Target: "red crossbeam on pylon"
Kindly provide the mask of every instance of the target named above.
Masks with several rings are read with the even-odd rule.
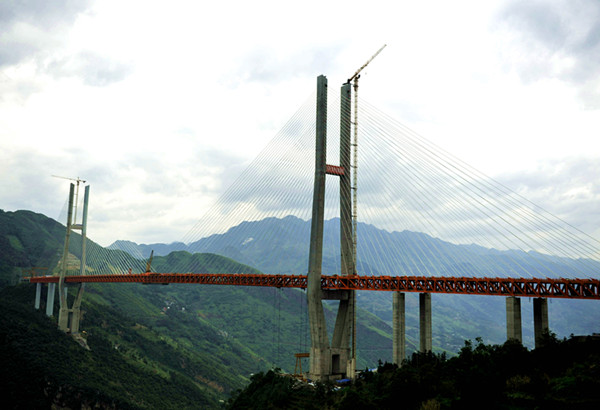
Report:
[[[326,174],[341,176],[344,175],[345,171],[343,167],[339,166],[331,165],[326,165]]]

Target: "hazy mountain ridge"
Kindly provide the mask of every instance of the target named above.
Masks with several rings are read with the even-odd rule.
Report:
[[[360,222],[357,229],[359,237],[357,253],[357,266],[359,274],[375,275],[446,276],[511,277],[580,277],[582,271],[600,273],[600,262],[589,260],[578,260],[541,254],[533,251],[489,249],[476,244],[456,245],[422,233],[407,231],[387,231]],[[229,257],[239,262],[255,267],[264,273],[305,274],[307,270],[310,232],[310,222],[291,216],[280,219],[270,217],[260,221],[243,222],[222,234],[215,234],[186,245],[182,243],[141,245],[128,241],[115,241],[108,249],[118,249],[147,258],[152,250],[158,255],[165,255],[173,251],[184,250],[189,252],[214,253]],[[339,272],[339,230],[339,219],[335,218],[324,222],[323,273],[328,274]]]
[[[572,272],[570,259],[541,255],[527,260],[531,253],[490,249],[477,245],[455,245],[422,233],[403,231],[388,232],[366,224],[359,224],[358,233],[367,238],[366,243],[392,243],[388,246],[374,249],[359,246],[359,273],[380,274],[384,272],[413,272],[434,276],[455,275],[456,270],[451,263],[462,263],[460,272],[479,272],[478,276],[497,277],[506,275],[502,269],[509,267],[513,272],[511,276],[561,276],[541,265],[540,259],[546,258],[555,271]],[[245,222],[231,228],[225,233],[210,236],[188,245],[185,249],[221,254],[255,267],[265,273],[305,274],[307,270],[310,222],[289,216],[281,219],[269,218],[261,221]],[[462,346],[464,340],[481,336],[493,343],[501,343],[506,337],[504,297],[448,295],[437,294],[433,296],[434,346],[454,353]],[[550,299],[550,328],[560,336],[566,336],[572,333],[583,334],[600,331],[600,304],[595,301],[567,300]],[[365,309],[391,324],[392,314],[391,294],[387,292],[359,292],[359,306]],[[418,341],[418,312],[417,295],[407,293],[407,337],[413,341]],[[339,272],[339,245],[334,240],[324,240],[323,273]],[[526,298],[522,304],[524,342],[531,347],[532,339],[531,307]],[[325,222],[325,238],[339,238],[339,219],[332,219]],[[370,265],[360,261],[360,256],[377,253],[379,260]],[[427,272],[414,268],[417,259],[429,261]],[[398,243],[405,250],[402,254],[395,254]],[[473,265],[475,261],[488,263],[485,267]],[[476,255],[471,258],[456,259],[462,255]],[[144,249],[150,249],[155,245],[144,245]],[[526,269],[531,269],[535,275],[527,271],[521,274]],[[159,248],[167,252],[168,246]],[[600,266],[595,260],[593,266]]]

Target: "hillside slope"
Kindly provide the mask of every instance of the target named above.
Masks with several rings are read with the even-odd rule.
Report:
[[[568,277],[578,261],[550,257],[519,251],[499,251],[474,245],[455,245],[420,233],[410,232],[388,232],[367,224],[359,224],[358,230],[363,241],[359,241],[358,264],[360,274],[378,274],[382,272],[396,274],[450,275],[457,270],[450,261],[474,274],[485,276],[523,276],[554,277],[559,272]],[[182,243],[143,245],[122,241],[115,242],[111,247],[136,254],[147,255],[152,248],[166,253],[176,249],[217,253],[240,261],[267,273],[305,274],[307,269],[310,222],[290,216],[281,219],[269,218],[260,221],[244,222],[222,234],[210,236],[188,245]],[[455,354],[466,339],[482,337],[489,343],[501,343],[506,339],[505,299],[500,297],[448,295],[436,294],[432,297],[433,309],[433,337],[434,349]],[[600,303],[592,301],[549,299],[550,328],[561,337],[576,334],[588,334],[600,331]],[[392,305],[391,294],[384,292],[358,292],[358,306],[372,313],[390,325],[392,318]],[[339,219],[332,219],[325,222],[325,233],[323,273],[339,272],[339,240],[331,240],[339,237]],[[418,344],[418,302],[416,294],[407,294],[407,338],[413,347]],[[524,298],[522,306],[524,344],[533,347],[533,334],[532,303]],[[425,261],[428,267],[425,273],[419,270],[417,261]],[[600,272],[600,263],[586,260],[588,265]],[[367,244],[382,243],[381,247],[368,249]],[[393,250],[398,248],[405,249],[401,255]]]
[[[121,408],[211,408],[227,398],[229,393],[246,385],[251,374],[277,367],[292,372],[295,364],[294,353],[308,351],[309,342],[305,293],[295,289],[253,288],[189,285],[147,286],[136,284],[87,284],[82,307],[84,314],[80,328],[86,331],[91,352],[79,352],[81,348],[56,329],[55,320],[44,316],[45,290],[40,311],[33,311],[35,286],[27,284],[3,288],[0,295],[4,308],[0,336],[0,348],[7,355],[1,359],[13,363],[1,370],[3,379],[10,380],[13,373],[20,375],[8,384],[27,405],[39,401],[63,406],[67,396],[79,403],[99,403],[100,407],[110,408],[114,404]],[[62,246],[65,227],[41,215],[23,211],[1,215],[10,218],[27,220],[24,224],[16,223],[11,228],[11,234],[24,244],[27,232],[40,232],[40,221],[49,225],[48,236],[38,236],[40,246],[30,248],[23,244],[21,252],[29,258],[20,262],[23,271],[36,265],[43,255],[39,250],[49,249],[51,255],[56,255]],[[373,315],[361,310],[358,321],[359,343],[359,367],[363,368],[391,357],[391,328]],[[153,268],[158,269],[194,264],[209,272],[222,270],[223,266],[246,273],[258,271],[221,256],[175,252],[165,257],[154,257]],[[180,385],[191,391],[190,399],[179,401],[167,399]],[[18,369],[20,362],[31,376],[26,387]],[[327,314],[332,326],[335,307],[327,305]],[[123,380],[113,375],[116,370],[127,376]],[[97,252],[123,252],[98,248]],[[15,259],[6,258],[10,270]],[[24,396],[27,389],[31,390],[31,400]],[[146,380],[144,388],[130,384],[142,384],[141,379]],[[58,297],[53,311],[58,313]],[[43,388],[48,379],[52,387]],[[164,388],[165,394],[155,394]]]
[[[33,267],[43,267],[56,266],[60,255],[57,251],[61,249],[65,233],[64,227],[53,220],[42,215],[29,211],[5,212],[0,209],[0,288],[17,283],[20,279],[24,269],[29,269]]]
[[[10,212],[0,211],[0,287],[17,283],[32,268],[43,268],[47,274],[56,271],[58,262],[61,257],[65,238],[65,226],[56,221],[41,214],[25,210]],[[108,271],[123,273],[115,266],[111,265],[111,261],[116,261],[137,271],[143,271],[146,262],[132,256],[126,252],[118,250],[108,250],[88,239],[87,246],[87,255],[95,255],[95,258],[88,258],[86,269],[90,273],[100,269],[104,272]],[[72,231],[70,238],[70,254],[77,259],[81,258],[81,234]]]
[[[87,342],[91,350],[86,350],[70,337],[57,329],[55,321],[32,308],[31,299],[34,294],[34,286],[21,285],[0,290],[0,304],[3,314],[0,318],[0,384],[4,403],[13,408],[140,408],[160,409],[183,408],[217,408],[230,392],[244,385],[246,379],[237,377],[208,353],[194,351],[173,341],[169,336],[132,321],[115,310],[92,302],[85,302]]]

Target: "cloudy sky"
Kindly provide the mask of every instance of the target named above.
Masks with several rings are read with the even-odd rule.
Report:
[[[68,194],[68,182],[51,175],[86,179],[91,185],[89,236],[104,246],[119,238],[143,243],[179,241],[313,92],[318,74],[326,74],[331,85],[341,84],[383,44],[388,46],[361,75],[361,97],[480,171],[501,182],[596,238],[600,238],[600,13],[598,0],[544,1],[297,2],[271,1],[118,1],[33,0],[0,4],[0,210],[29,209],[58,219]]]

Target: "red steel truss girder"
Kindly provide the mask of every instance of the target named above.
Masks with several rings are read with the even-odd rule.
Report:
[[[541,279],[495,278],[447,277],[381,276],[348,276],[332,275],[321,277],[321,288],[332,290],[358,290],[461,294],[529,297],[575,298],[580,299],[600,299],[600,279]],[[167,284],[172,283],[250,286],[301,288],[305,289],[307,285],[307,275],[220,274],[213,274],[146,273],[140,274],[89,275],[85,276],[67,276],[64,281],[73,283],[88,282],[137,283],[150,284]],[[38,276],[29,278],[31,283],[45,283],[58,282],[58,276]]]

